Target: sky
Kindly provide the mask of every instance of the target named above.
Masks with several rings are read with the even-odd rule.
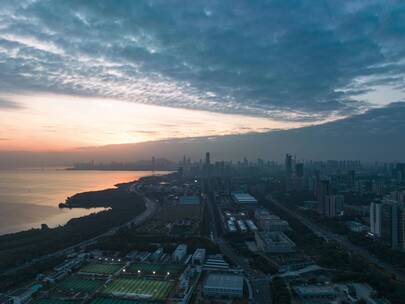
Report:
[[[370,110],[404,100],[405,50],[405,2],[389,0],[314,0],[240,1],[236,0],[200,1],[151,0],[147,1],[94,1],[0,0],[0,150],[48,151],[100,145],[142,142],[159,139],[261,132],[319,124],[364,113]]]

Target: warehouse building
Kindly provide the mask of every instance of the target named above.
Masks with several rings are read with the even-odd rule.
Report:
[[[231,195],[232,198],[235,203],[242,204],[257,204],[257,200],[254,197],[247,193],[232,192]]]
[[[268,253],[283,253],[294,252],[296,247],[295,243],[288,238],[283,232],[255,232],[255,238],[257,246],[261,251]]]
[[[211,297],[234,297],[239,298],[243,297],[243,276],[239,275],[222,273],[210,273],[207,278],[204,284],[203,288],[203,292],[204,296]]]

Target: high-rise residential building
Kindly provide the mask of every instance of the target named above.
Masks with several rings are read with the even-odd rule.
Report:
[[[348,173],[348,185],[350,189],[354,189],[355,185],[356,178],[355,174],[355,170],[349,170]]]
[[[370,205],[370,232],[374,235],[378,237],[381,237],[382,219],[382,203],[380,202],[372,202]]]
[[[290,178],[292,175],[292,156],[290,154],[286,154],[285,163],[285,169],[287,177]]]
[[[296,177],[301,178],[304,176],[304,164],[302,163],[297,163],[295,166],[295,173]]]
[[[405,236],[404,232],[405,218],[405,211],[404,204],[396,201],[390,200],[385,200],[382,205],[381,231],[381,236],[382,240],[391,245],[392,248],[396,250],[405,251]]]
[[[210,158],[210,152],[206,152],[206,156],[205,163],[208,167],[211,163]]]
[[[396,176],[399,181],[401,181],[405,180],[405,163],[397,163],[396,166],[396,175],[398,176]]]
[[[343,215],[344,209],[344,196],[340,194],[336,195],[326,195],[324,199],[324,215],[328,217],[335,217]]]
[[[326,205],[326,196],[330,195],[330,181],[328,180],[319,180],[318,182],[317,189],[317,193],[318,209],[318,213],[325,215]]]
[[[383,195],[384,193],[384,182],[379,180],[373,180],[372,183],[372,190],[375,194],[379,195]]]

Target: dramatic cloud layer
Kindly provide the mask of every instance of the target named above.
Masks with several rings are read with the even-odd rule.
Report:
[[[261,116],[288,121],[314,121],[362,112],[371,105],[365,97],[376,89],[380,92],[396,92],[395,96],[402,95],[405,69],[405,5],[403,1],[380,0],[322,1],[287,0],[267,1],[238,1],[232,0],[210,1],[44,1],[2,1],[0,8],[0,94],[14,94],[20,92],[45,92],[113,98],[141,103]]]

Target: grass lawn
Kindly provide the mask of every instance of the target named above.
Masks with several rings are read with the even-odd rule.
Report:
[[[65,279],[59,283],[57,284],[57,288],[66,290],[70,290],[84,292],[93,292],[103,284],[103,281],[90,279],[84,279],[79,277],[73,276],[72,276]]]
[[[93,263],[87,265],[80,269],[80,272],[84,273],[99,274],[108,275],[113,274],[118,271],[118,270],[124,266],[124,264],[109,264],[97,263]]]
[[[132,278],[116,278],[102,293],[119,296],[119,294],[132,294],[137,295],[141,298],[145,298],[158,300],[162,300],[167,297],[174,286],[174,283],[169,281],[157,280],[138,279]]]

